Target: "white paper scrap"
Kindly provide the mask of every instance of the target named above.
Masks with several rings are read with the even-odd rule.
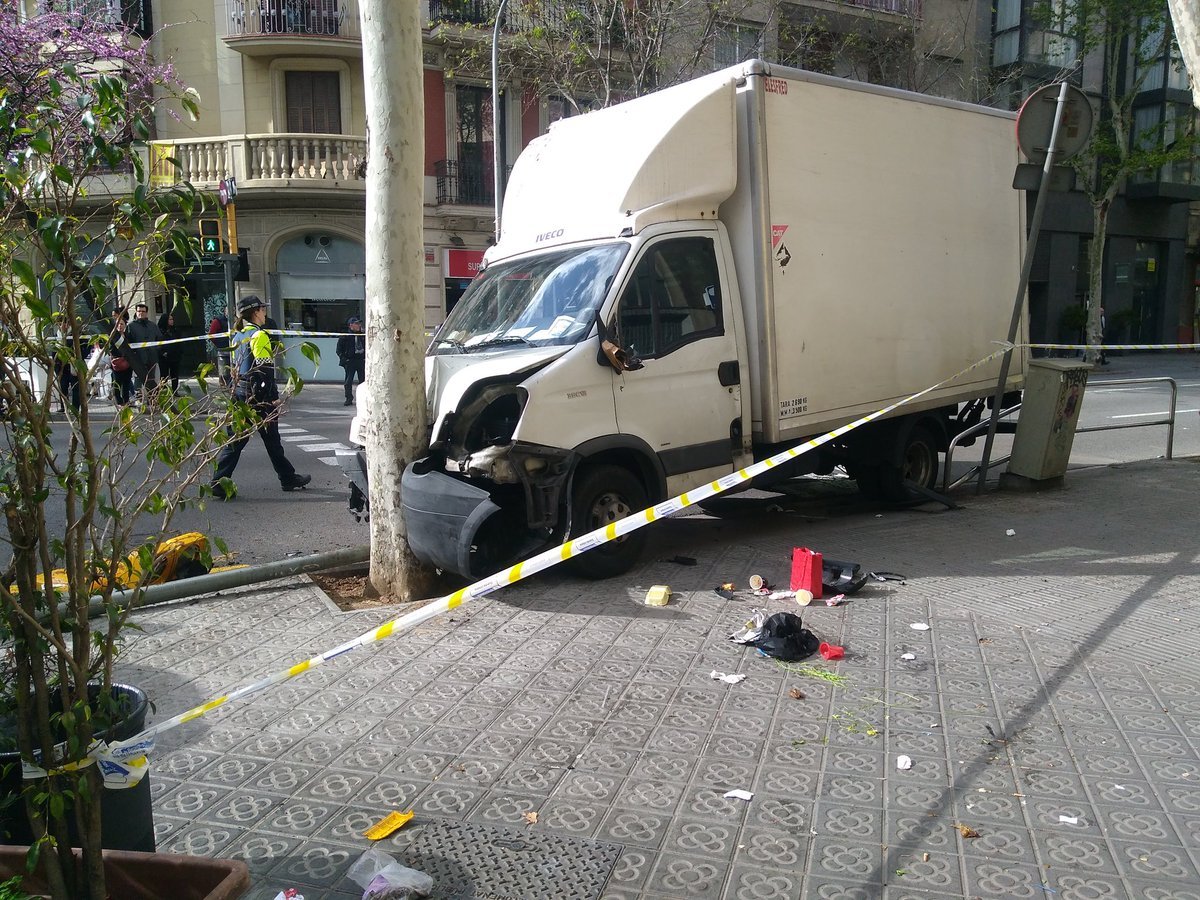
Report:
[[[926,631],[930,630],[930,626],[926,623],[913,623],[909,626],[912,630],[921,631]]]
[[[905,653],[900,656],[900,660],[906,660],[908,661],[915,660],[915,654],[911,653]]]
[[[1015,529],[1011,529],[1011,528],[1006,530],[1006,536],[1014,536],[1017,534],[1016,533]]]
[[[727,674],[713,670],[710,674],[710,678],[714,680],[718,680],[731,685],[739,683],[747,677],[745,674]]]
[[[913,765],[912,759],[906,755],[898,755],[896,761],[897,770],[904,771],[911,769]]]
[[[751,800],[753,796],[753,793],[742,789],[736,789],[726,792],[723,796],[725,799],[737,799],[747,801]]]
[[[1059,822],[1064,824],[1077,825],[1079,824],[1079,818],[1074,816],[1060,815],[1059,818]]]

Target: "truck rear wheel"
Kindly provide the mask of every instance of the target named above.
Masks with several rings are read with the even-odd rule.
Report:
[[[879,467],[879,488],[884,499],[896,502],[907,502],[919,497],[905,482],[911,482],[930,490],[936,489],[939,468],[938,445],[936,437],[930,429],[923,425],[915,425],[905,439],[899,465],[885,464]]]
[[[599,465],[586,468],[577,473],[572,493],[572,514],[570,536],[574,538],[608,525],[644,508],[647,504],[646,492],[639,480],[626,469],[611,465]],[[571,560],[570,567],[577,574],[590,579],[601,579],[624,574],[637,563],[645,542],[644,530],[605,543]]]

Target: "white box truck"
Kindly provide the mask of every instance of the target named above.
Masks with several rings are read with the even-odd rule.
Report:
[[[514,166],[504,203],[500,241],[428,347],[426,376],[432,427],[430,453],[405,470],[401,494],[410,546],[418,557],[442,569],[475,577],[715,478],[935,384],[993,352],[1007,335],[1024,242],[1023,195],[1011,186],[1018,155],[1012,114],[753,62],[557,124],[527,147]],[[898,499],[914,484],[935,485],[939,453],[960,430],[977,421],[1000,373],[997,360],[799,459],[788,476],[843,466],[865,492]],[[572,560],[581,574],[600,578],[625,571],[637,560],[644,529]],[[365,465],[357,448],[339,454],[354,485],[352,505],[365,503]],[[1026,356],[1016,352],[1007,389],[1022,388]],[[351,438],[355,445],[371,403],[361,392]]]

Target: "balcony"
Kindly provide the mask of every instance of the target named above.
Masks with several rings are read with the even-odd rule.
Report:
[[[444,159],[435,162],[434,167],[436,179],[436,201],[438,205],[467,206],[492,206],[494,202],[493,166],[491,162],[465,161]]]
[[[64,0],[43,0],[39,4],[39,10],[44,12],[55,11],[75,20],[76,24],[89,26],[97,30],[125,28],[144,38],[149,36],[152,31],[150,13],[150,0]]]
[[[843,0],[844,5],[854,8],[919,19],[922,14],[922,5],[921,0]]]
[[[226,0],[227,33],[224,39],[231,48],[249,56],[270,56],[292,53],[308,56],[361,57],[361,33],[357,0]]]
[[[204,191],[216,190],[217,182],[232,175],[237,179],[239,197],[261,191],[278,200],[288,196],[293,190],[296,196],[318,194],[331,198],[341,195],[361,204],[366,186],[366,173],[362,165],[366,159],[367,139],[343,134],[239,134],[235,136],[182,140],[155,140],[149,147],[151,184],[165,188],[185,180]],[[180,164],[178,169],[167,161],[172,157]]]

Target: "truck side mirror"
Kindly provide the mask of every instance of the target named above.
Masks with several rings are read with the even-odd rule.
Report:
[[[643,363],[636,355],[621,347],[609,338],[608,330],[600,315],[598,310],[595,315],[598,334],[599,348],[597,355],[597,364],[610,366],[619,373],[627,371],[635,371],[644,367]]]

